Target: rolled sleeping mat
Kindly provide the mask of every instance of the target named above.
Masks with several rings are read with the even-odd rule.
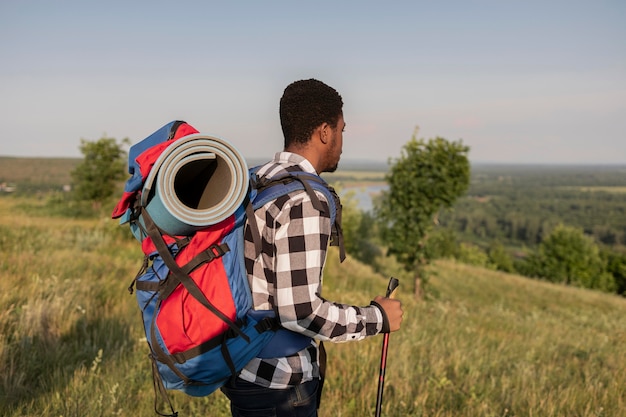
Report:
[[[248,168],[244,158],[233,145],[222,139],[201,134],[194,134],[179,139],[166,148],[157,159],[146,180],[142,192],[142,204],[153,219],[156,225],[170,235],[190,235],[199,230],[218,223],[232,215],[245,199],[249,185]]]

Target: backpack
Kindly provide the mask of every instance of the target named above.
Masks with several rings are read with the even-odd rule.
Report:
[[[296,190],[303,190],[310,195],[314,206],[320,211],[329,210],[333,232],[331,244],[339,245],[344,259],[340,221],[341,206],[335,190],[317,176],[299,170],[280,177],[258,178],[256,168],[248,169],[236,150],[224,140],[202,134],[185,122],[174,120],[132,147],[129,152],[128,170],[131,175],[126,184],[124,193],[111,216],[130,226],[131,232],[141,244],[144,257],[142,267],[129,287],[131,294],[135,291],[150,352],[155,393],[160,392],[167,401],[173,415],[177,415],[168,399],[166,390],[179,390],[191,396],[206,396],[218,389],[255,357],[267,358],[291,355],[309,345],[313,339],[280,327],[273,311],[254,311],[244,260],[244,228],[247,222],[255,222],[253,211],[281,196]],[[222,199],[210,203],[223,209],[215,211],[213,205],[203,211],[212,211],[210,220],[203,223],[187,219],[168,212],[163,190],[159,193],[158,186],[167,190],[167,184],[154,185],[159,182],[180,181],[175,186],[183,189],[189,186],[178,179],[186,165],[197,164],[203,157],[216,160],[205,165],[227,165],[232,177],[237,176],[233,171],[244,168],[245,181],[230,179],[227,192]],[[179,205],[192,204],[191,211],[201,218],[205,213],[195,213],[199,198],[177,195]],[[261,239],[254,223],[251,229],[256,252],[260,253]],[[169,163],[176,167],[171,175],[158,173],[168,169],[167,157],[176,161]],[[220,193],[221,183],[212,184],[211,194]],[[322,204],[315,191],[321,192],[328,203],[328,208]],[[219,168],[207,169],[216,176]],[[155,412],[159,413],[155,397]],[[195,166],[192,171],[201,171]]]

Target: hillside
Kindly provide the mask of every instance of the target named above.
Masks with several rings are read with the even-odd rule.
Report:
[[[406,310],[402,331],[391,334],[385,393],[384,416],[625,416],[626,356],[626,298],[561,286],[446,261],[434,263],[426,301],[413,300],[411,280],[401,274],[400,295]],[[43,216],[35,207],[45,203],[24,199],[0,199],[0,338],[0,415],[12,417],[42,415],[76,417],[111,415],[153,416],[153,393],[147,349],[136,303],[126,290],[142,261],[137,243],[112,219],[74,220]],[[382,338],[377,337],[360,343],[326,344],[329,355],[328,374],[320,417],[373,415]],[[373,273],[370,268],[350,259],[340,266],[333,251],[328,260],[324,294],[327,299],[366,306],[374,295],[384,293],[388,278]],[[174,392],[173,401],[181,416],[202,415],[228,417],[227,404],[220,392],[205,398],[191,398]],[[388,274],[397,274],[390,265]]]
[[[8,157],[0,156],[0,184],[5,183],[16,186],[16,191],[23,193],[37,191],[60,190],[66,185],[71,183],[70,173],[81,160],[77,158],[40,158]]]

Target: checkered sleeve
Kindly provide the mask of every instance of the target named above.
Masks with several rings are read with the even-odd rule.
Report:
[[[310,196],[305,192],[297,192],[276,201],[273,207],[268,212],[273,218],[272,224],[273,236],[273,268],[275,276],[274,306],[283,327],[323,341],[341,342],[362,339],[367,336],[377,334],[382,330],[383,318],[379,308],[374,306],[359,307],[331,302],[321,297],[322,272],[325,261],[331,230],[328,206],[322,194],[318,196],[327,209],[320,213],[312,204]]]

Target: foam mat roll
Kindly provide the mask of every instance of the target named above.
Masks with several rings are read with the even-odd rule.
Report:
[[[164,150],[156,161],[146,180],[142,193],[142,204],[159,227],[171,235],[190,235],[196,231],[221,222],[234,213],[244,200],[248,189],[248,168],[244,158],[232,144],[220,138],[195,133],[177,140]]]

